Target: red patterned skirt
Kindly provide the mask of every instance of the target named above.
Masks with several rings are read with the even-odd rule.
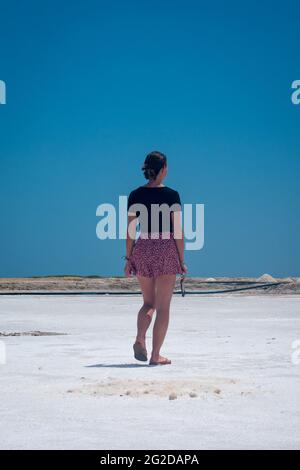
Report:
[[[181,274],[182,271],[177,248],[173,232],[159,232],[161,233],[141,234],[135,243],[130,260],[135,274],[139,276],[150,277],[157,277],[161,275]]]

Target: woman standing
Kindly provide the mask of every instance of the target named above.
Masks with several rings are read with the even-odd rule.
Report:
[[[134,356],[137,360],[148,361],[146,346],[146,332],[150,325],[154,311],[156,310],[156,317],[153,329],[152,351],[150,361],[150,365],[162,365],[171,364],[171,360],[159,354],[168,329],[170,305],[177,274],[184,274],[188,271],[184,261],[184,238],[181,226],[181,202],[178,192],[162,184],[167,174],[167,159],[164,154],[155,151],[148,154],[142,168],[145,177],[148,181],[146,185],[139,187],[130,193],[128,200],[128,223],[126,245],[126,255],[125,276],[136,274],[143,294],[143,305],[138,313],[136,341],[133,346]],[[136,230],[138,222],[140,226],[140,237],[136,240]]]

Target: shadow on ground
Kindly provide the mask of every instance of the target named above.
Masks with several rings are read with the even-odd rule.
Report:
[[[135,363],[126,364],[122,363],[124,364],[97,364],[85,366],[85,367],[90,368],[138,368],[149,367],[149,365],[147,364],[133,364]]]

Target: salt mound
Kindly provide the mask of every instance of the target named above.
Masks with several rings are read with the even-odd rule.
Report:
[[[264,274],[258,278],[257,281],[262,282],[277,282],[276,279],[271,276],[272,275],[266,274]]]
[[[217,280],[215,278],[211,277],[209,278],[207,278],[206,281],[209,282],[214,282]]]
[[[287,277],[286,279],[285,277],[283,281],[287,283],[291,283],[295,282],[291,277]]]

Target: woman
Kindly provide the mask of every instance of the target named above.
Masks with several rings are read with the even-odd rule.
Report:
[[[145,177],[148,181],[146,185],[139,187],[130,193],[128,200],[128,223],[126,245],[126,257],[125,273],[127,277],[133,274],[137,276],[143,296],[143,305],[138,313],[136,341],[133,346],[135,359],[147,362],[146,333],[150,325],[154,311],[156,310],[156,317],[153,329],[152,351],[149,364],[154,365],[162,365],[171,364],[171,360],[160,355],[160,350],[166,335],[169,321],[169,310],[177,273],[184,274],[188,271],[184,261],[184,238],[181,226],[181,202],[178,192],[162,184],[167,174],[167,159],[164,154],[155,151],[148,154],[142,168]],[[136,240],[136,230],[138,222],[140,226],[140,237]]]

